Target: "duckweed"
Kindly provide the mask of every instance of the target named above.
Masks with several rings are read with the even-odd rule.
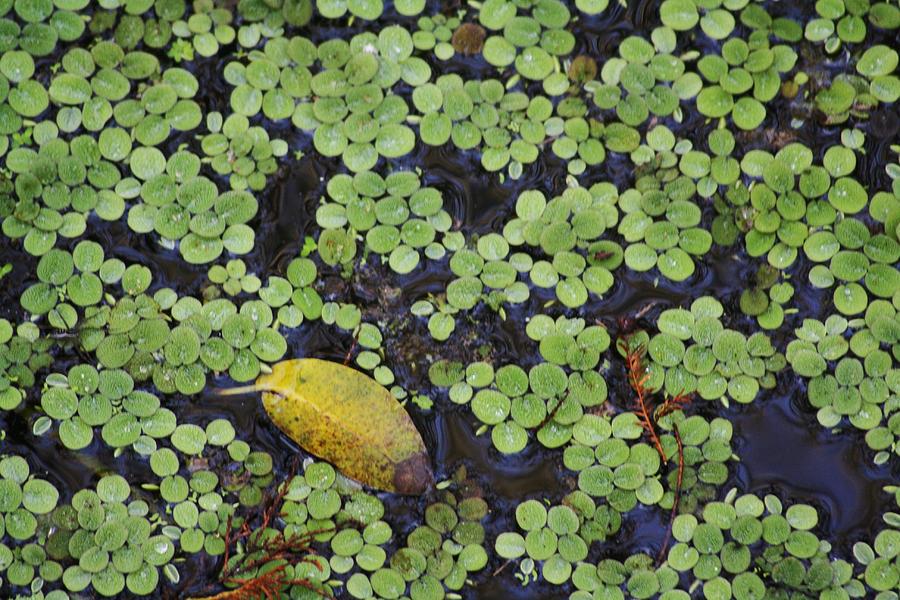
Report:
[[[900,8],[888,1],[822,0],[806,5],[754,0],[665,0],[641,5],[603,0],[487,0],[449,5],[418,0],[196,0],[8,0],[0,3],[0,225],[6,257],[0,275],[11,291],[0,321],[0,572],[4,597],[41,598],[237,595],[262,584],[261,597],[476,598],[485,582],[516,580],[541,597],[650,599],[895,598],[900,581],[900,487],[883,486],[890,508],[847,543],[833,539],[835,506],[779,492],[752,493],[738,467],[748,440],[731,419],[785,394],[830,436],[857,441],[867,462],[896,472],[900,433],[900,164],[896,156]],[[468,426],[487,459],[473,468],[439,462],[437,488],[407,502],[373,492],[268,432],[270,426],[245,414],[207,406],[215,388],[253,380],[278,361],[312,352],[356,366],[387,387],[437,443],[431,457],[474,456],[441,446],[450,413]],[[481,468],[544,462],[555,484],[509,500]],[[629,543],[638,523],[660,521],[660,539]],[[301,191],[281,184],[295,166],[305,172]],[[78,472],[61,474],[45,461],[45,449]],[[442,168],[451,154],[463,178]]]

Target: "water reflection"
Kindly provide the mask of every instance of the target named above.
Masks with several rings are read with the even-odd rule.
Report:
[[[796,388],[781,395],[755,403],[733,417],[738,454],[742,460],[738,470],[738,479],[746,492],[776,493],[783,499],[816,504],[820,511],[821,525],[827,533],[826,538],[850,544],[879,530],[882,525],[880,515],[889,509],[890,496],[882,491],[882,487],[893,481],[889,467],[872,464],[872,453],[854,429],[835,435],[809,421],[812,415],[800,413],[794,406],[795,402],[805,402],[805,391]]]

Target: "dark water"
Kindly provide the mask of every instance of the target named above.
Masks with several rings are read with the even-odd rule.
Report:
[[[350,282],[320,264],[322,297],[359,304],[365,319],[389,318],[394,335],[386,338],[387,361],[405,388],[430,393],[436,404],[433,411],[410,410],[430,449],[437,477],[446,477],[462,464],[483,489],[493,511],[488,520],[488,543],[501,531],[512,529],[511,514],[516,504],[527,498],[559,499],[574,487],[570,476],[561,465],[561,453],[544,450],[535,443],[518,456],[505,457],[493,450],[488,436],[475,436],[476,423],[466,407],[457,407],[430,387],[421,356],[472,361],[480,348],[494,364],[533,364],[538,361],[537,346],[524,335],[523,319],[550,298],[538,289],[524,306],[509,308],[506,322],[484,306],[475,310],[472,322],[460,317],[456,333],[446,345],[432,341],[423,320],[408,316],[408,306],[431,293],[441,293],[451,276],[445,260],[424,262],[412,273],[400,277],[372,260],[357,268]],[[753,405],[732,407],[723,413],[735,424],[735,452],[741,457],[722,493],[735,486],[743,492],[778,493],[784,500],[810,502],[822,510],[822,533],[845,556],[854,542],[872,536],[891,500],[881,487],[899,476],[898,467],[874,467],[871,453],[855,429],[833,434],[820,428],[806,402],[802,383],[782,372],[777,389],[762,393]],[[420,148],[402,164],[424,166],[425,183],[440,188],[453,221],[468,235],[500,230],[522,189],[540,188],[550,197],[565,188],[565,164],[550,155],[527,167],[521,178],[500,183],[498,177],[481,172],[476,155],[447,148]],[[722,299],[734,320],[726,325],[749,332],[751,323],[736,308],[737,299],[758,264],[736,248],[717,249],[705,257],[691,280],[678,284],[619,269],[613,290],[576,311],[551,310],[551,314],[577,315],[605,324],[614,335],[619,319],[643,312],[642,324],[650,325],[661,310],[709,294]],[[278,275],[297,254],[305,236],[314,233],[314,213],[327,177],[341,169],[339,161],[314,157],[307,137],[292,131],[289,124],[270,127],[273,135],[308,153],[301,160],[287,159],[260,197],[256,249],[245,258],[250,272]],[[29,433],[37,412],[24,408],[0,417],[0,424],[7,433],[3,451],[27,455],[34,469],[60,487],[66,500],[74,490],[94,484],[102,472],[113,469],[138,482],[152,479],[147,463],[127,456],[116,458],[98,441],[84,453],[70,453],[53,437],[35,438]],[[169,403],[181,422],[204,422],[217,417],[228,417],[253,447],[270,452],[283,470],[298,449],[269,423],[257,399],[249,397],[223,399],[207,391],[198,398],[171,397]],[[86,236],[101,243],[109,255],[152,267],[155,287],[171,286],[181,293],[199,294],[206,270],[185,265],[174,251],[162,249],[148,236],[133,236],[124,224],[93,221]],[[649,32],[655,24],[657,3],[643,0],[624,8],[615,3],[599,18],[584,18],[573,26],[582,51],[600,60],[616,53],[618,42],[635,31]],[[840,127],[821,127],[814,118],[795,131],[787,127],[800,108],[781,99],[773,104],[763,128],[743,140],[744,148],[771,147],[773,134],[789,135],[820,151],[839,137]],[[597,549],[598,555],[622,558],[635,551],[657,552],[668,520],[663,511],[643,508],[625,516],[621,532]],[[493,559],[466,598],[558,598],[561,589],[534,583],[525,588],[513,577],[516,567]],[[888,186],[883,167],[892,139],[882,132],[898,125],[897,109],[885,109],[872,118],[865,155],[861,155],[855,176],[875,190]],[[314,356],[342,361],[352,344],[350,335],[316,322],[287,333],[290,356]],[[0,237],[0,263],[11,262],[14,269],[0,288],[0,316],[19,321],[18,296],[33,276],[36,263],[18,244]],[[227,110],[228,89],[220,77],[223,60],[198,60],[192,68],[202,81],[200,102],[206,110]],[[829,313],[829,296],[807,286],[802,259],[792,270],[796,305],[804,316],[819,317]],[[182,584],[165,592],[174,598],[206,587],[216,570],[213,560],[199,559],[182,567]],[[389,517],[398,536],[409,529],[428,500],[384,496]],[[634,182],[630,167],[623,158],[613,155],[582,178],[583,185],[607,179],[623,189]],[[436,73],[459,72],[471,77],[490,76],[494,70],[480,58],[458,59],[432,66]],[[697,145],[704,148],[708,126],[699,115],[686,114],[685,123],[666,122],[676,132],[690,132]],[[611,398],[625,391],[616,358],[609,352]],[[799,315],[789,315],[777,341],[783,351],[786,333],[799,324]],[[80,357],[71,350],[60,354],[54,369],[63,370]],[[339,31],[321,26],[308,36],[325,40]],[[170,141],[173,147],[183,142],[196,149],[196,141],[185,135]],[[694,409],[712,415],[712,407],[700,405]],[[28,404],[36,403],[39,390],[32,390]],[[224,378],[210,385],[228,386]]]

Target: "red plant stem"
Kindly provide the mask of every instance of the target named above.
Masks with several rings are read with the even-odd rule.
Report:
[[[642,358],[643,348],[632,351],[629,351],[626,357],[629,381],[637,396],[638,404],[638,416],[649,435],[653,444],[664,463],[668,461],[657,433],[647,404],[645,384],[649,377],[649,374],[644,373]]]
[[[325,588],[320,588],[315,586],[309,581],[305,579],[292,579],[285,574],[286,565],[279,565],[270,571],[255,578],[242,582],[240,586],[232,590],[227,590],[214,595],[201,598],[196,600],[276,600],[281,597],[284,589],[291,586],[301,586],[325,597],[333,597]],[[238,583],[230,579],[227,583]]]
[[[321,571],[321,566],[312,559],[316,553],[312,545],[318,535],[335,531],[334,527],[295,533],[287,537],[283,530],[271,533],[274,521],[282,516],[282,507],[289,488],[289,484],[299,467],[299,461],[295,459],[289,476],[271,493],[267,494],[261,513],[259,526],[254,530],[247,519],[235,530],[233,515],[228,516],[224,538],[223,566],[218,579],[223,584],[237,587],[196,600],[278,600],[284,596],[284,591],[293,586],[303,587],[325,598],[334,597],[330,590],[306,578],[291,578],[286,571],[286,567],[311,562]],[[243,540],[246,544],[246,550],[239,556],[232,557],[232,546]],[[284,561],[264,574],[254,574],[257,570],[275,561]],[[252,558],[257,552],[261,555]]]
[[[258,542],[259,537],[269,526],[271,522],[279,512],[279,508],[288,490],[288,486],[285,482],[267,504],[263,512],[261,525],[256,531],[255,541],[253,537],[253,533],[247,521],[243,522],[235,535],[233,527],[233,516],[229,515],[226,526],[225,539],[225,547],[223,567],[220,579],[224,581],[231,579],[235,573],[246,569],[241,565],[234,569],[229,561],[231,546],[242,539],[248,539],[248,543],[251,548]]]
[[[629,383],[637,396],[637,407],[636,413],[642,424],[649,434],[655,448],[664,463],[668,463],[668,459],[663,448],[655,427],[658,420],[680,409],[690,401],[690,396],[682,393],[667,398],[660,404],[654,412],[650,410],[647,396],[653,393],[644,387],[650,375],[644,372],[643,362],[644,346],[631,350],[626,350]],[[671,537],[674,520],[677,516],[683,484],[684,470],[685,466],[683,442],[677,423],[673,423],[672,427],[677,446],[678,462],[677,477],[670,517],[665,536],[656,561],[661,562],[665,557]],[[625,343],[627,348],[627,337]]]
[[[284,559],[293,564],[310,561],[308,555],[298,560],[288,560],[301,553],[314,554],[313,549],[309,547],[316,536],[328,532],[332,532],[335,528],[325,528],[300,534],[295,534],[286,538],[282,533],[260,545],[257,540],[247,547],[250,552],[264,551],[261,557],[244,562],[226,579],[234,579],[237,573],[250,571],[272,561]]]
[[[676,488],[675,490],[673,504],[670,515],[670,519],[664,540],[657,558],[657,562],[661,562],[665,556],[667,551],[672,532],[674,520],[677,516],[683,482],[684,468],[684,459],[683,444],[677,424],[673,424],[673,431],[678,450],[678,466]]]
[[[678,410],[683,410],[684,406],[690,402],[690,396],[680,392],[674,396],[670,396],[666,398],[661,406],[659,406],[655,413],[654,417],[657,422],[662,418]]]
[[[271,538],[261,542],[261,538],[272,525],[273,521],[282,515],[281,508],[289,489],[289,484],[297,470],[299,463],[295,460],[289,477],[277,488],[275,493],[268,496],[262,514],[260,526],[253,531],[248,521],[244,521],[235,533],[233,522],[233,515],[229,515],[224,538],[225,546],[223,557],[223,568],[219,580],[226,581],[233,579],[236,573],[249,571],[270,561],[312,552],[310,547],[316,536],[333,530],[333,528],[325,528],[318,530],[295,533],[286,538],[283,531]],[[257,551],[262,551],[264,555],[257,559],[243,560],[234,566],[230,564],[231,547],[241,540],[247,540],[247,555]]]

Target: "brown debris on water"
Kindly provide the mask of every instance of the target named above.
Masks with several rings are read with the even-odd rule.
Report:
[[[486,34],[485,29],[476,23],[462,23],[454,32],[451,39],[451,44],[455,51],[467,56],[476,54],[482,51],[484,45]]]
[[[797,140],[797,135],[796,131],[785,129],[779,129],[770,127],[746,131],[740,131],[735,136],[739,142],[752,146],[766,146],[777,151],[787,145]]]
[[[598,73],[598,67],[596,62],[592,57],[585,55],[580,55],[574,58],[568,69],[568,77],[575,85],[582,85],[595,79]]]

